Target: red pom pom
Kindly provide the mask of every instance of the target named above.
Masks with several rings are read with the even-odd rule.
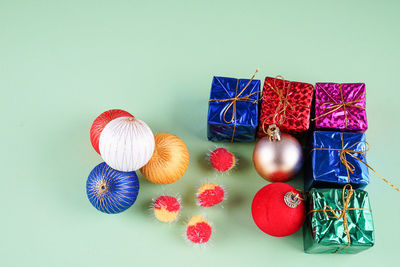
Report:
[[[207,243],[210,238],[212,230],[209,224],[205,222],[201,222],[194,225],[192,226],[188,226],[187,233],[187,237],[191,242],[196,243]]]
[[[206,183],[201,186],[198,190],[196,196],[197,194],[197,204],[202,207],[210,207],[220,203],[225,199],[225,191],[220,185],[213,183]]]
[[[287,184],[278,182],[267,185],[258,191],[255,196],[252,203],[252,213],[253,219],[257,226],[264,232],[272,236],[281,237],[291,235],[301,228],[305,219],[305,205],[303,200],[296,198],[297,196],[301,199],[301,194],[291,186]],[[297,206],[291,207],[286,203],[285,196],[286,194],[294,196],[294,200],[290,203],[296,202]]]
[[[117,109],[113,109],[104,112],[97,117],[94,121],[91,127],[90,132],[90,137],[92,145],[96,152],[100,154],[99,147],[99,141],[100,135],[103,130],[108,123],[112,120],[121,117],[134,117],[131,114],[123,110]]]
[[[224,172],[232,169],[235,165],[235,157],[233,153],[224,148],[218,148],[211,152],[210,157],[210,161],[213,168],[220,172]]]
[[[211,236],[212,232],[212,228],[211,226],[206,219],[199,215],[198,215],[191,218],[187,226],[186,233],[186,238],[193,243],[198,244],[203,244],[208,242]]]

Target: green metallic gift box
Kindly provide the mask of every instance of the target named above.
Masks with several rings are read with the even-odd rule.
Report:
[[[350,185],[346,185],[343,189],[311,189],[309,193],[308,204],[308,212],[304,228],[304,249],[306,253],[316,254],[333,253],[343,253],[354,254],[370,248],[374,245],[374,228],[371,209],[367,192],[360,189],[353,190]]]

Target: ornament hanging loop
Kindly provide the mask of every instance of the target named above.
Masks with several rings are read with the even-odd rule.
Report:
[[[296,208],[301,202],[301,200],[304,200],[298,194],[291,191],[288,191],[284,196],[284,200],[286,205],[292,208]]]
[[[279,128],[274,124],[270,124],[268,128],[267,133],[269,140],[273,142],[279,141],[281,140],[281,136]]]

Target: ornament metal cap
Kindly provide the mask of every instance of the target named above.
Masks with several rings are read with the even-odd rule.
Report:
[[[292,207],[290,208],[295,208],[301,203],[301,199],[298,194],[291,191],[288,191],[284,196],[284,200],[287,206]]]
[[[276,124],[272,124],[268,126],[267,133],[269,140],[275,142],[275,141],[279,141],[281,140],[281,136],[279,128]]]

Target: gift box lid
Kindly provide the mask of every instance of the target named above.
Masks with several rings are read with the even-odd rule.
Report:
[[[306,236],[305,245],[306,252],[315,253],[333,252],[346,253],[355,253],[366,249],[374,245],[374,227],[371,208],[367,191],[357,189],[353,189],[348,185],[343,189],[311,189],[309,192],[308,229],[306,229],[308,236]]]
[[[316,91],[315,116],[314,120],[316,121],[315,126],[318,128],[327,128],[344,130],[365,131],[368,127],[366,113],[366,90],[365,83],[320,83],[316,83]]]
[[[208,123],[219,124],[228,124],[235,125],[234,112],[236,108],[236,126],[242,125],[246,126],[257,127],[258,123],[258,103],[260,91],[260,80],[240,79],[225,77],[220,77],[214,76],[212,81],[209,106],[208,119]],[[233,101],[236,96],[237,100]]]
[[[369,184],[369,172],[366,163],[366,156],[367,146],[365,134],[361,133],[349,132],[321,131],[314,131],[313,135],[311,155],[312,175],[312,179],[316,181],[344,184],[350,183],[355,184]],[[345,167],[353,168],[352,172]]]
[[[262,126],[266,127],[271,124],[276,124],[282,132],[299,133],[306,131],[309,127],[310,123],[310,112],[314,90],[314,85],[307,83],[286,80],[279,76],[275,78],[269,77],[265,78],[263,90],[263,94],[261,106],[260,125],[258,133],[259,137],[265,136]]]

